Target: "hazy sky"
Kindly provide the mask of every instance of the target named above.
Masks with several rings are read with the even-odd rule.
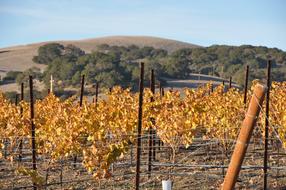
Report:
[[[277,47],[286,51],[286,0],[0,0],[0,47],[52,40],[68,40],[90,38],[113,35],[143,35],[169,38],[205,46],[216,44],[239,45],[243,44],[260,45],[271,47]]]

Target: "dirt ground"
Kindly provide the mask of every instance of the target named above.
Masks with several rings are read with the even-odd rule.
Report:
[[[140,189],[148,189],[157,190],[162,189],[162,180],[172,179],[173,185],[173,190],[190,189],[219,189],[225,176],[233,147],[228,151],[228,155],[224,154],[222,149],[218,142],[214,140],[209,140],[195,139],[194,143],[187,149],[182,146],[177,149],[174,163],[170,158],[171,154],[170,147],[160,145],[156,145],[156,158],[152,162],[152,170],[149,178],[147,167],[148,155],[148,140],[143,138],[141,164]],[[85,168],[81,165],[79,156],[76,168],[73,167],[73,158],[51,163],[49,158],[45,158],[40,155],[38,157],[37,164],[38,170],[44,180],[44,185],[38,189],[111,189],[115,190],[128,189],[134,189],[135,181],[135,173],[136,163],[135,146],[130,146],[129,152],[122,158],[112,165],[110,169],[113,176],[107,179],[95,180],[91,175],[86,172]],[[236,185],[236,189],[263,189],[263,144],[260,139],[257,139],[250,144]],[[16,173],[16,169],[20,164],[31,168],[31,156],[29,147],[26,144],[24,151],[24,157],[22,162],[15,160],[12,162],[2,159],[0,161],[0,189],[32,189],[31,177],[21,175]],[[281,190],[286,188],[286,151],[275,141],[271,141],[269,149],[269,162],[268,185],[269,189]]]

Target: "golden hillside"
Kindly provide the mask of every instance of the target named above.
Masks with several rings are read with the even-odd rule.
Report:
[[[105,44],[121,46],[128,46],[133,44],[140,47],[147,46],[151,46],[155,48],[161,48],[167,50],[168,52],[172,52],[181,48],[190,48],[199,47],[199,46],[187,43],[174,40],[167,39],[154,37],[140,36],[113,36],[109,37],[105,37],[89,39],[69,41],[52,41],[57,42],[63,44],[63,45],[72,44],[82,49],[87,52],[91,52],[91,51],[96,49],[97,46],[101,44]],[[22,71],[34,66],[38,67],[42,69],[46,66],[33,63],[32,59],[37,53],[38,48],[43,45],[47,43],[52,43],[50,42],[40,42],[42,43],[37,43],[25,45],[4,48],[0,48],[0,74],[3,74],[8,71],[12,70],[17,71]]]

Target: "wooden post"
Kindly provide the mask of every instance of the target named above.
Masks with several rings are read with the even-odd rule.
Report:
[[[140,74],[139,89],[139,103],[138,112],[138,116],[137,141],[136,154],[137,152],[136,159],[136,170],[135,185],[135,189],[138,190],[139,190],[140,178],[140,165],[141,147],[141,137],[142,119],[142,112],[143,100],[144,78],[144,64],[145,63],[141,62]]]
[[[234,151],[232,155],[231,159],[222,187],[223,190],[233,190],[239,174],[248,145],[249,142],[258,116],[262,105],[267,88],[261,84],[257,84],[255,87],[253,96],[252,96],[247,113],[246,112],[245,118],[241,126],[240,132],[236,143]]]
[[[52,92],[54,92],[53,89],[53,84],[54,82],[52,74],[50,77],[50,92],[54,93]]]
[[[267,69],[267,85],[266,102],[265,120],[265,131],[264,148],[264,164],[263,171],[264,181],[263,186],[264,184],[264,190],[268,189],[267,188],[267,180],[268,172],[267,174],[268,160],[268,147],[269,129],[269,103],[270,99],[271,81],[271,60],[268,60]]]
[[[246,66],[245,78],[244,93],[244,103],[246,106],[247,97],[248,83],[249,69],[249,65]]]
[[[36,146],[35,133],[34,116],[34,105],[33,88],[33,80],[32,76],[29,76],[30,93],[30,111],[31,127],[31,132],[32,154],[32,166],[34,171],[38,170],[37,169],[36,162]],[[33,183],[33,188],[34,190],[37,189],[36,183]]]

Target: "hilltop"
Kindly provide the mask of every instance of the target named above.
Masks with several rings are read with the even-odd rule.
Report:
[[[16,90],[20,87],[12,83],[16,82],[19,84],[23,82],[27,82],[30,74],[47,87],[49,84],[51,74],[54,76],[54,80],[58,81],[56,86],[60,92],[80,84],[81,75],[86,75],[86,82],[89,84],[101,83],[101,87],[108,88],[118,85],[135,89],[138,87],[138,80],[139,72],[138,62],[145,62],[146,72],[146,80],[148,79],[151,68],[155,70],[156,79],[162,83],[165,87],[195,87],[203,82],[198,79],[193,79],[192,75],[196,73],[213,76],[208,78],[204,83],[210,80],[216,80],[212,77],[220,77],[219,83],[223,80],[228,80],[231,76],[233,81],[242,87],[244,83],[244,74],[246,65],[249,65],[250,71],[249,80],[259,79],[264,81],[266,74],[267,60],[272,59],[272,81],[285,81],[286,77],[286,52],[275,48],[269,48],[262,46],[243,45],[239,46],[215,45],[208,47],[202,47],[191,44],[166,39],[150,37],[129,37],[115,36],[113,37],[108,37],[75,41],[66,41],[46,42],[0,49],[0,74],[6,75],[1,82],[1,90],[6,91]],[[42,89],[45,87],[41,85]]]
[[[76,46],[88,53],[96,49],[98,45],[103,44],[107,44],[111,46],[126,46],[135,45],[139,47],[149,46],[158,49],[164,49],[170,53],[183,48],[191,48],[200,47],[200,46],[184,42],[174,40],[155,37],[143,36],[111,36],[109,37],[105,37],[86,39],[81,40],[63,41],[53,41],[37,43],[30,44],[10,47],[4,48],[0,48],[0,74],[9,71],[23,71],[30,68],[35,66],[41,69],[45,69],[45,65],[35,64],[32,60],[33,56],[37,55],[37,51],[39,47],[49,43],[59,43],[63,45],[71,44]]]

